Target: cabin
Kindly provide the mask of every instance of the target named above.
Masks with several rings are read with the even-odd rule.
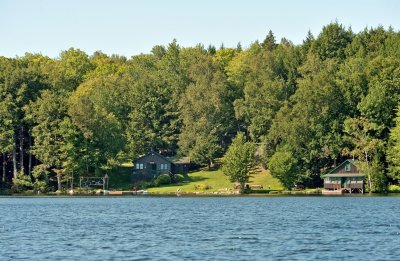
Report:
[[[147,154],[140,157],[133,161],[133,176],[144,176],[148,178],[153,178],[162,174],[187,174],[189,171],[190,161],[188,157],[173,157],[175,158],[166,157],[153,151]]]
[[[343,193],[341,192],[355,193],[353,192],[363,193],[364,189],[364,174],[359,171],[353,160],[346,160],[327,174],[323,175],[324,181],[324,189],[328,192],[336,192]]]

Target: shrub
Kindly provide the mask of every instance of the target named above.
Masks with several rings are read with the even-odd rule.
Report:
[[[400,193],[400,186],[398,185],[390,185],[388,189],[390,191],[388,192],[395,193]]]
[[[139,190],[142,189],[146,189],[152,187],[157,186],[156,181],[146,181],[143,180],[136,182],[134,186],[132,186]]]
[[[36,180],[33,185],[33,187],[34,191],[38,192],[38,191],[42,192],[46,192],[47,190],[47,184],[48,186],[47,182],[39,180]]]
[[[272,176],[278,179],[287,190],[291,190],[293,186],[299,177],[298,170],[298,164],[297,160],[293,157],[292,152],[288,151],[284,148],[278,150],[271,158],[268,164],[268,166]]]
[[[12,190],[15,192],[22,192],[32,188],[33,187],[31,178],[27,175],[24,175],[23,173],[19,173],[21,174],[18,174],[17,178],[13,178],[13,183]]]
[[[185,177],[181,174],[175,174],[174,177],[174,182],[178,183],[184,181],[185,179]]]
[[[201,183],[199,184],[195,184],[194,186],[196,190],[208,190],[212,188],[210,185]]]
[[[0,195],[11,195],[12,193],[13,192],[9,189],[5,188],[0,188]]]
[[[172,183],[171,182],[171,177],[167,174],[163,174],[159,176],[158,176],[156,180],[156,184],[159,185],[163,185]]]

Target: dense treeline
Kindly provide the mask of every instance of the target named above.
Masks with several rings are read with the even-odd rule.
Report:
[[[91,57],[78,49],[64,50],[56,60],[37,54],[30,54],[12,59],[0,56],[0,145],[1,185],[13,186],[15,190],[30,188],[43,191],[53,187],[61,189],[64,181],[72,175],[103,175],[119,164],[153,149],[168,155],[187,154],[197,164],[212,165],[214,159],[223,155],[238,132],[242,132],[262,150],[264,166],[290,165],[286,168],[291,170],[289,183],[302,182],[310,186],[321,186],[320,172],[335,165],[345,158],[356,158],[368,176],[368,190],[383,191],[388,182],[395,183],[400,176],[400,113],[396,116],[400,95],[400,33],[382,27],[372,28],[356,33],[336,22],[326,25],[316,38],[310,32],[301,45],[295,45],[286,39],[277,42],[271,30],[262,43],[256,41],[244,51],[240,45],[234,48],[196,46],[187,48],[180,47],[175,40],[167,46],[154,46],[150,54],[143,54],[127,58],[115,55],[109,56],[97,51]]]

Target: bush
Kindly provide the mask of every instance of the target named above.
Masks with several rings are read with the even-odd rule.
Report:
[[[185,177],[181,174],[175,174],[174,177],[174,182],[178,183],[184,181],[185,179]]]
[[[167,174],[163,174],[159,176],[158,176],[156,180],[156,184],[159,185],[163,185],[172,183],[171,182],[171,177]]]
[[[47,190],[47,186],[48,186],[47,182],[39,180],[36,180],[33,185],[33,187],[34,191],[39,192],[39,191],[42,192],[46,192]]]
[[[298,164],[297,160],[293,157],[292,152],[288,151],[284,148],[278,150],[271,158],[268,164],[268,167],[270,171],[272,176],[278,179],[287,190],[291,190],[296,181],[299,179],[298,168]]]
[[[12,190],[17,193],[25,191],[32,188],[33,187],[31,178],[27,175],[24,175],[23,173],[19,173],[21,174],[18,174],[17,178],[13,178],[13,183]]]
[[[400,186],[398,185],[390,185],[388,189],[390,191],[388,192],[395,193],[400,193]]]
[[[136,182],[133,187],[137,189],[137,190],[150,188],[158,185],[156,183],[155,181],[147,181],[141,180],[137,182]]]
[[[199,184],[195,184],[194,186],[196,190],[208,190],[212,188],[210,185],[201,183]]]
[[[9,189],[5,188],[0,188],[0,195],[11,195],[12,193],[13,192]]]

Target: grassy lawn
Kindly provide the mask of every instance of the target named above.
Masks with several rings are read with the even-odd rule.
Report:
[[[201,191],[214,192],[226,188],[233,189],[233,183],[230,182],[227,176],[226,176],[219,170],[212,171],[204,170],[199,171],[195,172],[189,174],[189,179],[184,182],[185,183],[166,185],[161,187],[149,188],[148,191],[155,193],[175,193],[178,188],[183,192],[194,192]],[[263,185],[264,189],[268,189],[270,185],[272,190],[282,190],[282,187],[277,179],[273,178],[267,171],[263,171],[256,174],[250,180],[249,184],[258,184]],[[195,186],[203,187],[207,184],[211,189],[196,189]]]
[[[201,191],[214,192],[226,188],[233,189],[233,185],[225,175],[219,170],[210,170],[205,169],[190,173],[189,173],[188,177],[184,182],[177,184],[164,185],[160,187],[148,188],[147,190],[150,192],[164,194],[162,193],[175,193],[178,188],[183,192],[194,192]],[[109,188],[112,190],[132,190],[132,184],[130,175],[132,170],[132,163],[126,163],[118,167],[109,174]],[[269,185],[271,190],[281,190],[283,189],[279,181],[271,176],[268,171],[263,170],[263,171],[256,173],[250,180],[249,184],[258,184],[263,185],[264,189],[269,189]],[[205,186],[211,187],[208,190],[204,189]],[[195,186],[200,186],[200,189],[196,189]]]

